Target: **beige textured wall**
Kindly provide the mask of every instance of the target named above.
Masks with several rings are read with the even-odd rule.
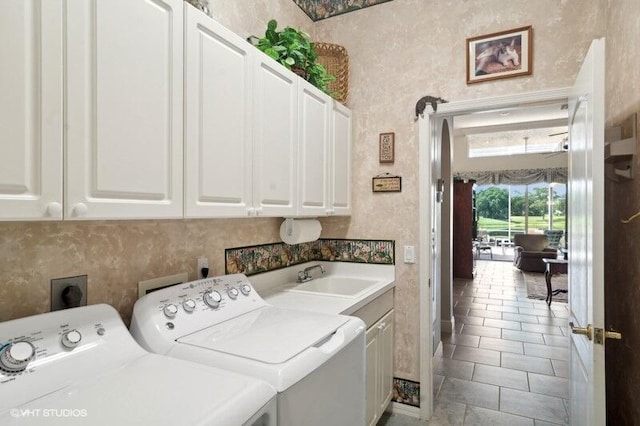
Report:
[[[637,350],[640,346],[640,319],[637,314],[640,309],[640,264],[638,260],[640,253],[640,220],[626,225],[620,223],[620,218],[626,218],[640,209],[640,161],[637,155],[634,166],[636,179],[630,181],[617,183],[605,178],[605,326],[620,330],[624,336],[622,341],[607,341],[606,350],[607,414],[607,424],[618,425],[640,424],[640,407],[637,403],[637,396],[640,392],[640,363]],[[608,5],[606,51],[606,125],[615,125],[635,111],[640,114],[640,49],[637,44],[640,37],[640,2],[636,0],[609,0]]]
[[[209,0],[209,8],[213,18],[237,34],[245,38],[251,35],[263,37],[267,23],[271,19],[276,19],[278,23],[278,29],[288,26],[300,28],[310,34],[314,24],[301,9],[291,0],[272,0],[266,1],[244,0]]]
[[[413,119],[414,104],[421,97],[428,94],[454,101],[567,86],[571,84],[591,40],[604,34],[605,15],[602,1],[564,0],[477,0],[471,1],[449,0],[397,0],[355,12],[315,23],[315,40],[336,43],[346,47],[350,56],[350,105],[354,114],[354,213],[350,220],[338,219],[325,220],[324,234],[334,236],[338,234],[355,238],[383,238],[396,240],[397,251],[401,254],[403,245],[418,245],[417,126]],[[529,25],[534,25],[534,55],[532,76],[466,86],[465,41],[468,37]],[[396,268],[396,329],[395,376],[419,381],[418,266],[399,263]],[[371,178],[384,171],[403,176],[403,192],[396,194],[371,194]],[[378,136],[382,132],[396,132],[396,162],[392,165],[380,165],[377,158]]]
[[[93,222],[0,222],[0,321],[50,311],[50,279],[88,274],[88,304],[107,303],[113,305],[128,323],[137,295],[137,281],[187,271],[190,279],[196,279],[196,259],[203,256],[209,259],[210,275],[224,274],[224,248],[278,241],[280,219],[232,219],[222,220],[107,221]]]

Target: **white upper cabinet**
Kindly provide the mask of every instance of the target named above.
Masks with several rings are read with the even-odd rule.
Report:
[[[65,188],[66,192],[65,219],[98,218],[155,218],[182,217],[183,213],[183,143],[183,0],[85,0],[67,2],[66,65],[67,148]]]
[[[247,216],[252,206],[252,88],[254,47],[195,8],[185,3],[185,217],[218,217]]]
[[[297,108],[298,94],[297,89],[299,77],[257,50],[256,53],[256,64],[254,68],[255,75],[253,89],[254,112],[253,117],[253,203],[256,216],[293,216],[296,212],[296,186],[298,133],[297,128]]]
[[[329,204],[330,214],[335,215],[350,215],[352,207],[351,196],[351,157],[352,119],[350,110],[337,102],[333,101],[331,132],[330,162],[330,179]]]
[[[330,97],[307,82],[300,80],[299,85],[299,134],[298,177],[298,216],[324,216],[328,214],[329,184],[329,152],[331,111],[333,102]]]
[[[62,184],[63,134],[63,55],[62,40],[63,22],[62,1],[4,0],[0,2],[0,57],[4,58],[0,71],[0,165],[0,220],[34,220],[61,219],[63,198]]]

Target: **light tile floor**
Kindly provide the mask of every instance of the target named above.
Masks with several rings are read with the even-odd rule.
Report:
[[[472,280],[454,280],[454,303],[455,331],[450,334],[443,334],[443,356],[435,370],[436,395],[434,417],[428,422],[401,415],[386,413],[378,424],[383,426],[466,425],[524,425],[535,426],[568,424],[568,332],[567,324],[568,312],[566,303],[554,302],[549,309],[544,301],[528,299],[522,275],[508,262],[478,260],[476,277]]]

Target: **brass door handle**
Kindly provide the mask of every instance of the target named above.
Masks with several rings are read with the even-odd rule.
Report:
[[[597,344],[604,344],[605,339],[609,339],[622,340],[622,334],[613,330],[607,331],[600,328],[593,328],[591,324],[588,324],[586,328],[575,327],[572,321],[569,324],[573,334],[585,335],[589,340],[593,340]]]
[[[589,340],[592,340],[593,332],[593,328],[591,324],[588,324],[586,328],[579,327],[575,327],[573,322],[569,322],[570,327],[573,334],[585,335]]]
[[[610,339],[620,340],[622,339],[622,335],[620,332],[612,331],[605,331],[604,334],[605,334],[605,338]]]

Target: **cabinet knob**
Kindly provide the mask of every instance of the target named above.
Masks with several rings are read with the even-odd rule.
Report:
[[[255,211],[255,215],[260,217],[263,212],[263,208],[256,208]]]
[[[46,215],[50,217],[56,217],[60,218],[61,216],[62,211],[62,207],[61,203],[56,202],[52,202],[47,205],[46,210]]]
[[[86,204],[82,203],[78,203],[73,207],[72,212],[74,216],[79,217],[85,216],[88,212],[88,207]]]
[[[387,323],[383,322],[378,325],[378,329],[382,330],[386,325],[386,324]]]

